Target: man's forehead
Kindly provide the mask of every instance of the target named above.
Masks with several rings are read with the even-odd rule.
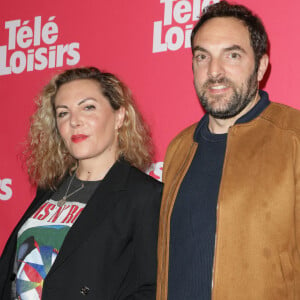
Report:
[[[240,20],[236,18],[232,17],[217,17],[208,20],[202,25],[195,35],[193,46],[200,46],[223,43],[227,43],[227,48],[231,45],[238,45],[251,46],[250,41],[250,35],[248,29],[244,23]]]

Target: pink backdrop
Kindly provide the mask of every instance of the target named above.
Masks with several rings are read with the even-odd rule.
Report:
[[[1,98],[0,135],[1,139],[0,159],[0,252],[9,234],[32,199],[35,191],[29,186],[27,176],[20,159],[24,138],[28,129],[28,121],[34,107],[33,100],[52,75],[59,70],[75,66],[94,65],[102,69],[116,74],[129,85],[144,116],[151,128],[157,151],[151,175],[160,178],[162,163],[167,145],[173,136],[186,125],[198,120],[203,114],[193,89],[189,35],[193,24],[202,7],[213,1],[199,0],[154,0],[148,1],[132,0],[44,1],[31,0],[23,2],[6,1],[1,4],[0,15],[0,76]],[[262,17],[271,41],[271,67],[265,89],[269,92],[271,99],[298,108],[297,85],[299,77],[297,72],[300,68],[299,52],[300,38],[298,32],[300,25],[300,2],[295,0],[275,3],[271,0],[241,0],[240,3],[249,7]]]

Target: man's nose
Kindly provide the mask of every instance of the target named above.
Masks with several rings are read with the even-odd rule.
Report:
[[[208,73],[208,77],[212,79],[217,79],[224,76],[225,75],[225,71],[222,63],[220,59],[218,58],[212,58],[209,64]]]

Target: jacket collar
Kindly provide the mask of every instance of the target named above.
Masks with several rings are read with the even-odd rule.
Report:
[[[253,120],[261,114],[270,103],[269,97],[267,93],[267,92],[260,90],[259,91],[260,100],[256,103],[254,107],[244,115],[239,118],[235,123],[236,124],[248,123],[249,122]],[[227,133],[223,134],[214,134],[209,131],[208,126],[209,119],[208,114],[205,114],[202,118],[198,124],[194,134],[194,141],[198,142],[199,144],[202,135],[206,139],[215,141],[222,140],[226,140],[227,136]]]
[[[259,93],[260,99],[255,105],[252,109],[238,119],[235,124],[237,124],[246,123],[251,121],[260,115],[270,103],[269,97],[267,93],[267,92],[260,90]]]

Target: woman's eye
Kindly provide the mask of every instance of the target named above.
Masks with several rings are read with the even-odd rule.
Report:
[[[90,110],[94,110],[95,108],[95,106],[93,105],[87,105],[86,107],[85,105],[85,110],[90,111]]]
[[[57,118],[62,118],[67,115],[67,112],[63,111],[58,113],[57,114]]]

